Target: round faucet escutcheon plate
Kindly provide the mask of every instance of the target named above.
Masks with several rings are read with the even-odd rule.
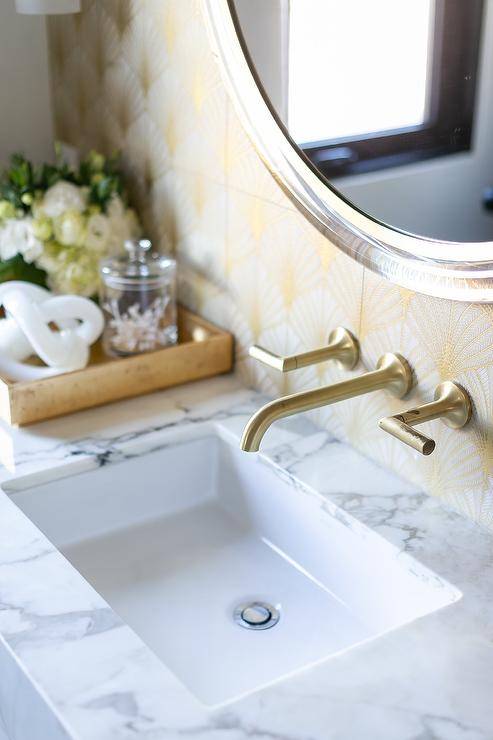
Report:
[[[275,607],[265,602],[257,601],[253,601],[238,605],[235,609],[233,615],[235,622],[240,626],[246,629],[255,630],[264,630],[272,628],[279,622],[280,616],[279,610]]]

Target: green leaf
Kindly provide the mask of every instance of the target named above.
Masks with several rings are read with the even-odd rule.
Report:
[[[6,261],[0,261],[0,283],[6,282],[10,280],[22,280],[40,285],[46,288],[46,280],[47,276],[45,272],[37,268],[33,265],[25,262],[21,255],[18,255]]]
[[[96,183],[93,180],[94,172],[91,166],[91,155],[82,160],[77,170],[72,169],[66,162],[61,161],[59,155],[55,164],[44,164],[36,168],[21,153],[14,153],[10,161],[10,168],[4,171],[0,177],[0,199],[8,200],[16,209],[29,214],[31,210],[30,198],[22,200],[22,196],[44,192],[62,179],[80,186],[85,186],[89,188],[89,203],[99,205],[104,212],[108,204],[114,194],[119,194],[125,201],[120,155],[115,154],[104,160],[104,164],[101,181]]]

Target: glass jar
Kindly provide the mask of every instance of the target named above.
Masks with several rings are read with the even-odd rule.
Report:
[[[178,338],[176,300],[176,261],[169,256],[152,253],[152,243],[147,239],[125,242],[126,254],[105,260],[101,264],[101,282],[100,303],[105,316],[105,327],[103,335],[103,345],[106,353],[113,356],[127,356],[156,350],[176,343]]]

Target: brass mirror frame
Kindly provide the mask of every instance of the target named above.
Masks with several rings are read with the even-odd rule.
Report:
[[[241,122],[264,163],[291,200],[330,241],[360,263],[400,286],[417,292],[458,301],[482,303],[493,303],[493,242],[450,242],[415,236],[399,231],[374,220],[357,209],[336,192],[303,154],[280,121],[261,85],[251,64],[237,23],[232,0],[202,0],[204,15],[214,53],[219,63],[223,78]],[[468,254],[467,262],[458,254]]]

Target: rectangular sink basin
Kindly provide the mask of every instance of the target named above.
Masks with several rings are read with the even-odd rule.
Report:
[[[211,706],[225,703],[411,621],[460,598],[461,592],[309,489],[302,490],[259,457],[243,453],[209,430],[202,436],[106,466],[31,487],[12,490],[9,495],[179,679],[202,702]]]

